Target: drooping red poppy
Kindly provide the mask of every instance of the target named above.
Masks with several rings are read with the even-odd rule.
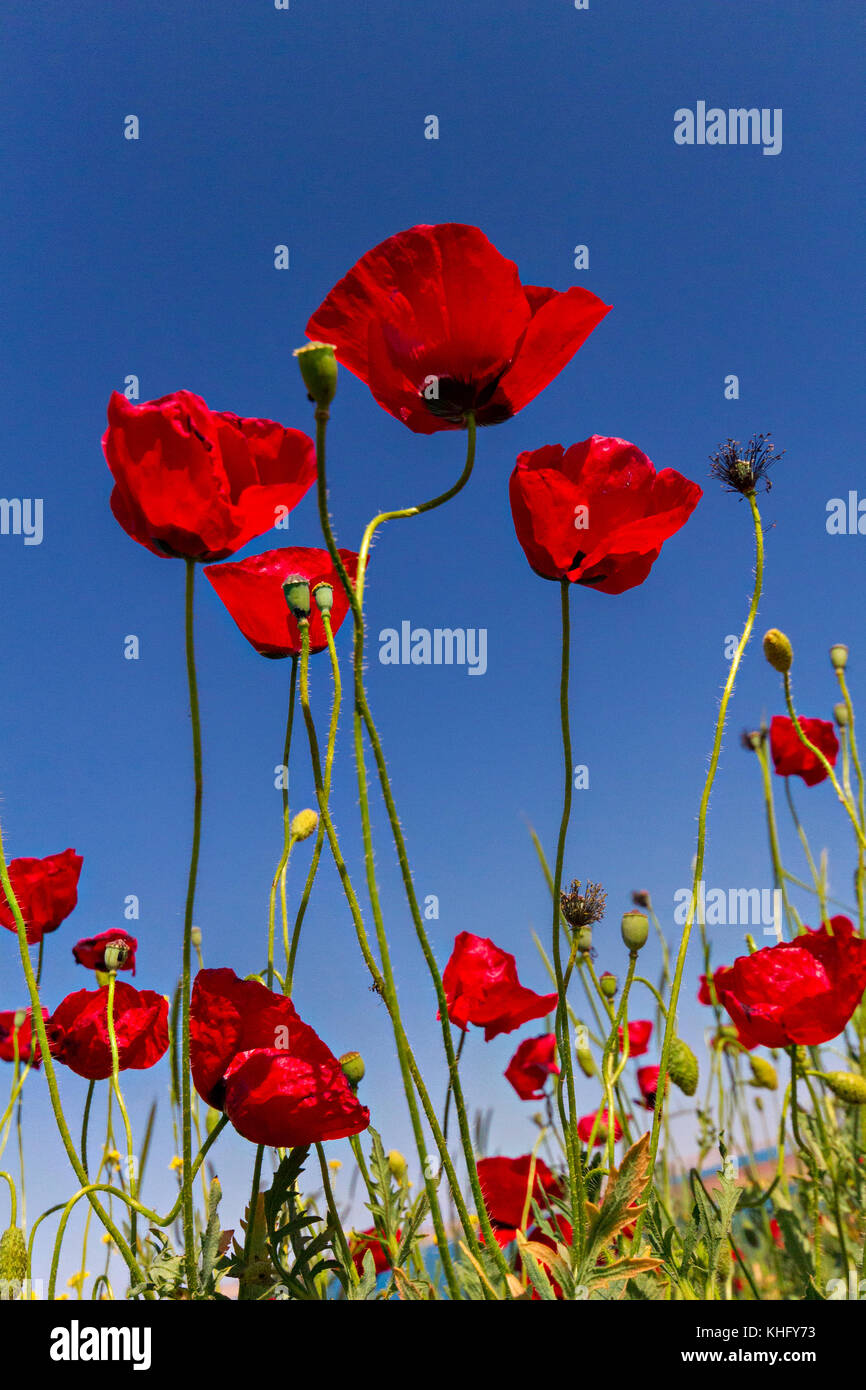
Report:
[[[596,1123],[597,1111],[579,1118],[577,1128],[579,1137],[584,1142],[588,1142]],[[604,1108],[598,1122],[595,1135],[594,1145],[599,1146],[605,1143],[608,1135],[609,1117],[608,1109]],[[622,1136],[623,1131],[619,1119],[615,1113],[614,1118],[614,1138],[618,1141]]]
[[[0,1012],[0,1060],[14,1063],[16,1042],[15,1029],[15,1021],[17,1010]],[[17,1031],[17,1047],[19,1060],[26,1062],[29,1058],[33,1039],[32,1020],[32,1010],[27,1008],[23,1022]],[[38,1067],[41,1063],[41,1053],[38,1041],[36,1041],[33,1066]],[[42,1011],[43,1019],[48,1021],[48,1010],[43,1007]]]
[[[93,991],[81,990],[68,995],[55,1010],[47,1026],[51,1056],[88,1080],[103,1080],[113,1074],[107,1010],[109,988],[105,986]],[[152,991],[139,991],[119,979],[115,985],[113,1014],[120,1070],[150,1068],[158,1062],[168,1049],[168,999]]]
[[[736,959],[732,967],[715,972],[714,980],[719,999],[737,1027],[740,1040],[749,1051],[758,1045],[772,1048],[829,1043],[842,1032],[866,990],[866,940],[859,937],[849,919],[836,915],[830,922],[831,933],[825,926]]]
[[[208,561],[223,559],[269,529],[296,506],[316,478],[315,446],[306,434],[268,420],[241,418],[232,413],[211,411],[198,395],[182,390],[150,402],[134,403],[118,392],[113,393],[108,406],[108,428],[101,443],[115,483],[110,505],[116,519],[130,536],[158,556]]]
[[[511,1032],[525,1023],[555,1011],[557,1004],[557,994],[539,995],[519,983],[515,957],[498,947],[488,938],[482,938],[467,931],[456,936],[453,950],[442,977],[451,1022],[466,1030],[470,1024],[484,1026],[486,1042],[501,1033]]]
[[[363,1274],[363,1262],[366,1251],[370,1250],[373,1256],[375,1271],[377,1275],[392,1269],[390,1253],[385,1239],[373,1226],[358,1233],[353,1233],[349,1241],[349,1247],[355,1267],[359,1274]],[[398,1229],[396,1236],[399,1243],[402,1236],[402,1231]]]
[[[42,858],[20,858],[12,860],[8,867],[10,882],[27,928],[26,936],[29,944],[38,944],[44,935],[57,929],[75,908],[78,899],[77,890],[83,859],[71,848],[60,853]],[[17,930],[13,913],[4,893],[0,887],[0,924],[13,932]]]
[[[702,496],[702,488],[670,468],[657,473],[652,463],[637,447],[621,439],[595,435],[567,449],[554,444],[520,454],[510,480],[511,509],[517,536],[533,571],[550,580],[564,579],[616,595],[645,581],[666,540],[684,525]]]
[[[349,611],[349,601],[327,550],[312,548],[286,548],[269,551],[240,561],[205,567],[205,574],[241,631],[257,652],[266,657],[281,658],[300,654],[301,644],[297,621],[288,607],[282,586],[290,577],[304,577],[311,587],[310,621],[310,649],[313,654],[325,649],[327,642],[321,613],[312,594],[314,587],[323,583],[333,588],[333,605],[330,612],[331,630],[336,633]],[[355,552],[340,549],[339,553],[351,581],[356,579],[358,557]]]
[[[653,1023],[649,1020],[630,1020],[628,1024],[629,1050],[629,1057],[634,1058],[643,1055],[647,1052],[653,1029]],[[620,1051],[624,1051],[625,1028],[621,1025],[618,1030]]]
[[[311,1027],[300,1019],[290,999],[271,991],[257,981],[242,980],[230,969],[200,970],[194,982],[191,1005],[190,1052],[193,1081],[200,1096],[213,1107],[224,1111],[237,1131],[251,1142],[276,1147],[294,1147],[358,1134],[369,1126],[369,1110],[360,1104],[345,1077],[339,1062]]]
[[[548,1075],[560,1075],[560,1068],[556,1061],[556,1034],[550,1033],[523,1040],[518,1047],[504,1074],[522,1100],[542,1099]]]
[[[108,969],[105,962],[105,951],[108,946],[116,943],[125,946],[129,953],[124,963],[115,967],[120,970],[130,970],[135,975],[135,960],[138,943],[137,939],[121,929],[106,931],[94,937],[80,940],[72,949],[76,962],[92,970],[104,972]]]
[[[564,368],[611,307],[580,286],[561,292],[522,284],[515,264],[502,256],[477,227],[451,223],[433,226],[421,225],[392,236],[365,254],[332,290],[306,326],[307,337],[333,344],[339,361],[365,382],[380,405],[412,430],[424,434],[463,427],[465,412],[474,411],[479,425],[495,424],[510,418],[531,401]]]
[[[497,1157],[480,1159],[477,1164],[479,1182],[490,1219],[496,1230],[497,1241],[501,1244],[508,1244],[523,1221],[524,1208],[527,1204],[532,1156],[528,1153],[517,1158]],[[561,1197],[563,1192],[562,1185],[542,1159],[535,1157],[534,1162],[534,1177],[531,1198],[543,1209],[551,1199]],[[528,1208],[528,1221],[533,1217],[531,1202]]]
[[[800,741],[792,719],[782,716],[773,716],[770,727],[770,749],[776,774],[782,776],[799,775],[808,786],[813,786],[825,780],[828,775],[818,758]],[[831,766],[835,768],[839,745],[832,723],[814,718],[799,718],[800,725],[805,735],[824,755]]]
[[[641,1103],[644,1108],[651,1111],[655,1109],[660,1065],[649,1065],[637,1069],[637,1080],[641,1093]]]

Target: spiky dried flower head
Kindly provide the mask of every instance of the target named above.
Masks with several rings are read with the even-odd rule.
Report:
[[[572,927],[579,928],[601,921],[605,912],[607,896],[600,884],[588,881],[581,892],[581,881],[574,880],[569,891],[561,893],[561,912]]]
[[[767,475],[769,469],[784,456],[785,451],[776,452],[768,434],[753,435],[744,447],[739,441],[729,438],[710,458],[711,466],[710,473],[729,491],[748,496],[755,493],[760,487],[765,491],[769,491],[772,485]]]

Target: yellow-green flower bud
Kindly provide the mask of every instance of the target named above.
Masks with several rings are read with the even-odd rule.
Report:
[[[649,923],[647,916],[640,912],[632,911],[624,914],[621,923],[622,938],[627,948],[631,951],[640,951],[648,939]]]
[[[668,1069],[670,1078],[677,1087],[687,1096],[693,1096],[697,1088],[699,1073],[698,1063],[694,1054],[685,1042],[677,1038],[673,1041],[670,1053]]]
[[[840,1071],[822,1073],[822,1079],[827,1087],[837,1096],[847,1104],[856,1105],[866,1104],[866,1078],[857,1073]]]
[[[408,1174],[408,1165],[404,1156],[398,1150],[391,1150],[388,1154],[388,1164],[391,1174],[399,1184],[403,1184]]]
[[[202,934],[201,929],[194,925],[191,930],[191,944],[196,948],[200,947],[202,942]]]
[[[601,976],[599,982],[602,993],[609,999],[615,998],[618,987],[618,982],[616,977],[610,972],[605,971]]]
[[[848,710],[846,704],[840,702],[835,705],[833,710],[835,722],[839,728],[847,727],[849,721]]]
[[[23,1231],[16,1226],[10,1226],[0,1237],[0,1288],[13,1293],[16,1285],[20,1286],[26,1278],[27,1266],[27,1248]]]
[[[352,1089],[356,1090],[365,1075],[365,1065],[361,1054],[356,1051],[352,1051],[340,1056],[340,1066],[347,1081]]]
[[[291,823],[290,832],[293,839],[299,841],[306,839],[316,831],[318,823],[318,815],[316,811],[308,808],[300,811],[296,814]]]
[[[777,672],[784,673],[790,671],[793,661],[793,650],[790,642],[786,635],[777,629],[769,629],[763,639],[763,649],[766,660]]]
[[[587,1078],[591,1078],[597,1074],[597,1070],[591,1053],[588,1048],[577,1047],[575,1055],[582,1072]]]
[[[778,1087],[778,1079],[776,1071],[772,1064],[766,1059],[757,1055],[750,1055],[749,1059],[752,1073],[751,1085],[757,1088],[775,1091]]]
[[[334,345],[314,341],[294,351],[310,400],[320,407],[327,408],[333,400],[336,392],[338,371]]]
[[[843,644],[834,644],[829,650],[830,659],[833,667],[837,671],[845,669],[847,664],[849,648]]]

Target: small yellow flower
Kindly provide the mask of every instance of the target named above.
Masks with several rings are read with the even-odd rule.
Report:
[[[113,1149],[107,1151],[105,1155],[105,1160],[106,1164],[110,1164],[119,1167],[121,1162],[121,1155],[117,1150]]]
[[[179,1156],[175,1155],[171,1161],[170,1160],[169,1169],[175,1171],[182,1170],[183,1164],[183,1159]]]
[[[107,1232],[103,1234],[102,1239],[102,1244],[109,1246],[113,1245],[113,1241],[111,1235]]]
[[[81,1289],[85,1280],[90,1277],[88,1271],[81,1271],[67,1279],[67,1287],[79,1290]]]
[[[334,1159],[329,1161],[328,1165],[332,1172],[337,1173],[342,1168],[343,1164],[341,1160]]]

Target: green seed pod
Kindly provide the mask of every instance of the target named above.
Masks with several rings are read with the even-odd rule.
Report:
[[[618,987],[618,982],[616,977],[610,972],[604,972],[600,978],[599,983],[603,994],[609,999],[615,998]]]
[[[16,1226],[10,1226],[0,1237],[0,1288],[8,1289],[10,1285],[21,1285],[26,1278],[27,1264],[27,1248],[23,1231]]]
[[[589,953],[592,948],[592,929],[590,925],[586,925],[577,929],[575,933],[575,942],[577,950],[583,953]]]
[[[330,613],[333,607],[334,593],[333,586],[324,582],[315,586],[313,593],[316,604],[320,612],[326,612]]]
[[[774,669],[781,673],[790,671],[793,661],[793,652],[791,644],[786,635],[777,629],[769,629],[763,639],[763,647],[765,658]]]
[[[837,1096],[847,1104],[856,1105],[866,1104],[866,1078],[857,1073],[840,1071],[821,1073],[825,1085]]]
[[[699,1073],[698,1063],[694,1054],[681,1038],[675,1038],[671,1048],[668,1069],[671,1081],[685,1094],[690,1097],[694,1095],[697,1088]]]
[[[772,1064],[766,1059],[760,1056],[754,1056],[750,1055],[749,1059],[752,1073],[751,1085],[757,1088],[775,1091],[778,1087],[778,1079],[776,1071]]]
[[[834,707],[833,713],[835,721],[838,727],[842,728],[847,726],[849,722],[848,710],[845,703],[837,703]]]
[[[356,1051],[350,1051],[339,1058],[342,1071],[351,1088],[355,1091],[365,1076],[365,1065],[361,1054]]]
[[[585,1048],[577,1048],[575,1055],[582,1072],[587,1078],[591,1078],[597,1074],[597,1070],[591,1052]]]
[[[108,972],[115,972],[126,964],[130,953],[128,945],[123,940],[117,940],[108,944],[104,950],[104,961]]]
[[[194,925],[191,929],[191,944],[195,947],[200,947],[202,942],[202,934],[201,929]]]
[[[311,809],[305,809],[298,812],[292,820],[290,828],[291,837],[296,841],[301,841],[309,837],[316,831],[318,824],[318,815],[316,811]]]
[[[834,644],[829,650],[830,659],[834,670],[845,670],[848,658],[848,647],[843,644]]]
[[[284,596],[287,604],[294,617],[298,620],[309,618],[310,610],[310,586],[308,580],[303,576],[294,575],[289,577],[282,585]]]
[[[327,408],[333,400],[336,392],[338,370],[334,345],[318,342],[312,342],[294,351],[309,397],[318,407]]]
[[[647,916],[640,912],[632,911],[624,914],[621,923],[622,938],[629,951],[639,951],[646,943],[649,931],[649,922]]]

